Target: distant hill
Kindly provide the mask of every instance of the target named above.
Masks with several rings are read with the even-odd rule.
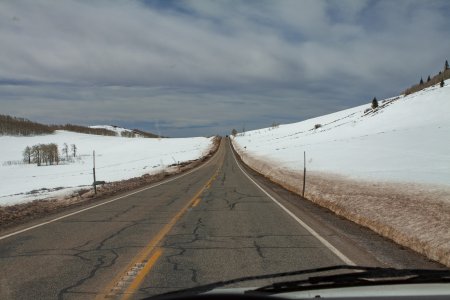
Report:
[[[133,129],[133,133],[134,132],[138,134],[147,138],[167,138],[164,136],[155,135],[155,134],[144,131],[137,129]]]
[[[57,130],[63,130],[80,133],[107,136],[135,137],[148,138],[158,138],[160,136],[137,129],[132,129],[132,130],[111,125],[84,126],[71,124],[57,125],[47,125],[31,121],[27,119],[23,118],[6,115],[0,115],[0,135],[23,136],[28,136],[52,134]]]
[[[163,136],[156,135],[142,130],[136,129],[129,129],[113,125],[97,125],[93,126],[90,126],[90,128],[105,129],[118,133],[116,134],[123,137],[135,137],[154,138],[158,138]]]
[[[75,132],[95,135],[112,136],[117,136],[116,132],[107,129],[101,128],[94,128],[83,126],[70,124],[67,124],[63,125],[52,125],[50,126],[56,130],[63,130]]]

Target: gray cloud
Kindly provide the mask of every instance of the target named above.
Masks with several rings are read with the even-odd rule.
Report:
[[[154,131],[158,125],[163,134],[176,136],[225,133],[232,127],[256,128],[269,125],[273,122],[292,122],[367,102],[374,95],[380,98],[397,94],[420,78],[438,70],[450,52],[448,12],[450,5],[447,1],[315,1],[125,1],[13,1],[0,3],[0,97],[1,113],[9,113],[49,123],[57,122],[139,124]]]

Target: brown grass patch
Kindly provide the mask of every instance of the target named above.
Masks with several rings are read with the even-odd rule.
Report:
[[[442,79],[446,80],[450,78],[450,69],[446,69],[448,70],[442,71],[442,74],[438,74],[432,77],[430,81],[429,82],[425,82],[422,84],[416,84],[406,89],[403,93],[403,94],[407,95],[411,94],[440,83]]]

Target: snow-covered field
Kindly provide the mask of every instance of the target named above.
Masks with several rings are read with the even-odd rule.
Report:
[[[93,180],[92,170],[93,166],[93,149],[96,154],[96,179],[108,182],[132,178],[148,174],[153,174],[168,169],[168,166],[180,162],[198,159],[207,153],[212,145],[212,138],[197,137],[193,138],[154,139],[148,138],[134,138],[112,137],[77,133],[65,131],[56,131],[55,134],[29,137],[0,136],[0,205],[8,205],[25,202],[48,197],[59,197],[92,184]],[[26,146],[56,142],[61,152],[64,143],[70,145],[75,144],[77,148],[77,157],[70,163],[64,163],[59,165],[43,166],[22,164],[22,153]]]
[[[303,176],[303,152],[306,151],[306,194],[307,198],[399,242],[450,266],[450,187],[450,88],[448,80],[444,87],[435,86],[413,94],[379,101],[380,106],[377,110],[364,113],[371,103],[357,107],[297,123],[251,131],[236,136],[232,143],[244,161],[258,171],[296,192],[301,193]],[[316,124],[321,124],[320,128],[314,129]]]

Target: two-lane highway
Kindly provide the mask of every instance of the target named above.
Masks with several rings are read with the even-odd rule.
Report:
[[[342,260],[283,210],[261,190],[250,181],[239,168],[227,144],[227,150],[222,167],[209,188],[202,193],[200,202],[194,207],[174,227],[159,246],[162,255],[148,273],[139,289],[135,294],[135,298],[158,294],[176,289],[188,288],[193,286],[245,276],[332,265],[343,264]]]
[[[0,237],[0,299],[38,299],[140,298],[165,292],[238,277],[349,263],[380,265],[376,251],[367,251],[351,244],[349,235],[341,238],[336,232],[317,221],[304,223],[304,219],[298,217],[300,208],[270,191],[265,192],[241,169],[232,152],[228,140],[223,139],[218,152],[205,164],[193,171],[121,197],[109,199],[92,206],[47,218],[45,223],[33,223],[34,227]],[[337,228],[335,217],[331,215],[327,218]],[[363,240],[350,228],[354,239]],[[424,266],[428,266],[426,261],[418,256]],[[362,228],[359,234],[365,235]]]

